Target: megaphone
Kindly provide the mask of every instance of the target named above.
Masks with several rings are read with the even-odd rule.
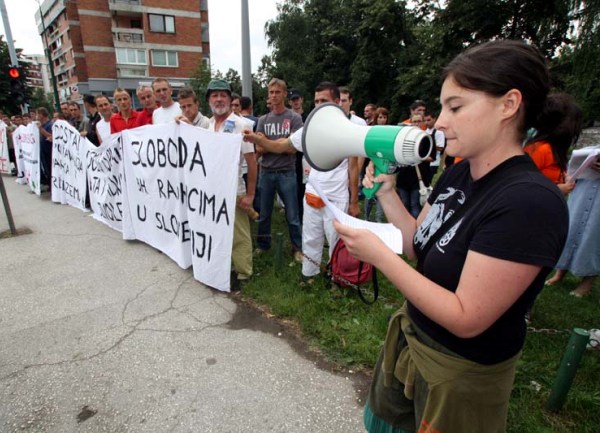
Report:
[[[431,137],[418,127],[407,125],[391,125],[363,126],[352,123],[341,108],[333,103],[325,103],[314,109],[308,117],[304,125],[302,137],[302,145],[305,158],[311,167],[320,171],[329,171],[335,168],[346,158],[350,156],[362,156],[370,158],[374,163],[376,176],[382,173],[390,174],[394,172],[397,164],[406,165],[417,165],[429,156],[433,145]],[[371,189],[364,188],[363,192],[367,198],[372,198],[381,185],[376,183]]]

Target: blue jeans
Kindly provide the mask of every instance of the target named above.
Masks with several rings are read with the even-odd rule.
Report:
[[[294,169],[285,171],[269,172],[265,170],[261,170],[259,179],[260,199],[260,217],[258,223],[258,233],[257,244],[260,249],[266,250],[270,248],[271,244],[271,217],[273,210],[274,199],[277,191],[284,204],[290,239],[293,248],[300,251],[302,244],[302,239],[297,196],[296,174]]]
[[[417,218],[421,210],[420,201],[419,189],[405,190],[407,189],[396,188],[401,200],[405,207],[413,217]]]

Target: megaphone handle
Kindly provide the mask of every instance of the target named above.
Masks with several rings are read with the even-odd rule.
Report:
[[[365,197],[369,199],[373,198],[378,190],[379,190],[381,186],[381,182],[375,182],[371,188],[364,188],[363,186],[363,193]],[[379,174],[386,173],[382,171],[377,167],[377,164],[375,164],[374,178],[375,176],[376,178]]]

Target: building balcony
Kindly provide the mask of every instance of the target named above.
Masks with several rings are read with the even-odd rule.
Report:
[[[113,28],[113,39],[115,43],[132,44],[140,44],[144,43],[144,30],[140,29]]]
[[[109,0],[109,10],[115,12],[142,12],[142,0]]]
[[[116,67],[117,74],[117,78],[145,77],[148,77],[148,72],[147,65],[137,65],[121,64],[117,64]]]
[[[54,49],[51,53],[52,60],[54,60],[58,58],[66,52],[66,51],[63,47],[59,47],[61,48]]]

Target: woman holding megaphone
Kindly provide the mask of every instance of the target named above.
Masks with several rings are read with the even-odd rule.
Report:
[[[525,315],[543,286],[544,280],[559,258],[567,234],[568,215],[564,200],[558,188],[541,174],[520,146],[528,128],[546,125],[550,120],[541,116],[551,85],[546,62],[537,49],[521,41],[491,41],[469,49],[455,58],[443,71],[441,96],[442,110],[435,127],[447,137],[446,153],[464,159],[445,171],[416,220],[405,208],[394,190],[393,175],[374,176],[373,166],[368,167],[363,184],[369,188],[379,181],[382,185],[377,194],[389,221],[402,230],[405,255],[418,260],[417,271],[391,251],[370,231],[350,228],[336,221],[335,227],[351,253],[361,260],[376,265],[406,298],[406,304],[391,318],[383,349],[377,364],[365,413],[365,424],[369,432],[439,431],[444,432],[505,432],[509,397],[526,332]]]

